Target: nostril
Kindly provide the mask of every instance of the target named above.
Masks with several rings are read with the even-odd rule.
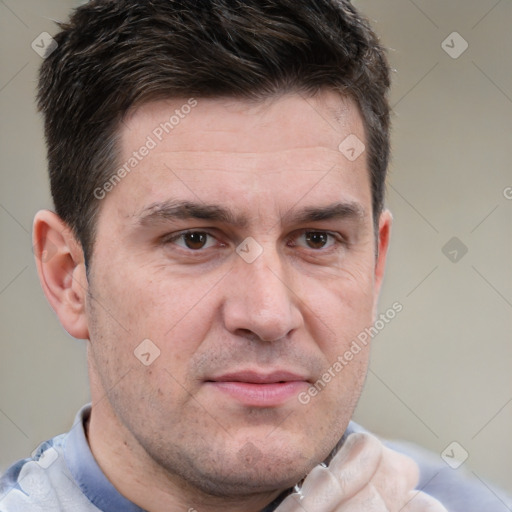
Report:
[[[255,333],[248,329],[239,328],[241,329],[237,329],[236,334],[250,341],[260,341],[260,337]]]

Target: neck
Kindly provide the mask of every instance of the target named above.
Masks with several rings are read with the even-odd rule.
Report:
[[[91,415],[86,428],[86,434],[93,456],[103,472],[118,491],[125,497],[143,509],[153,512],[195,512],[259,512],[279,495],[280,491],[246,496],[212,496],[191,485],[176,475],[172,475],[152,460],[114,413],[108,403],[108,399],[104,399],[93,403]]]

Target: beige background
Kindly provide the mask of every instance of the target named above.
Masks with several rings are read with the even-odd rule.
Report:
[[[371,370],[355,419],[380,435],[416,441],[439,454],[454,440],[470,454],[463,466],[476,474],[484,487],[493,481],[512,491],[512,455],[510,436],[512,429],[512,199],[512,151],[512,2],[505,0],[358,0],[353,2],[367,14],[388,48],[395,73],[392,101],[395,106],[393,146],[394,154],[388,190],[388,204],[395,216],[393,244],[380,308],[383,312],[398,300],[404,309],[375,339]],[[88,398],[84,343],[71,339],[62,329],[40,290],[32,257],[30,235],[32,217],[37,209],[50,207],[41,122],[34,109],[35,76],[41,59],[31,48],[31,42],[43,31],[55,33],[54,20],[63,20],[74,2],[67,0],[0,0],[1,40],[0,94],[1,170],[0,205],[1,246],[0,297],[1,316],[0,397],[0,470],[32,451],[39,442],[68,429],[76,411]],[[470,46],[457,60],[443,51],[442,42],[453,32],[458,32]],[[458,262],[451,262],[441,249],[454,236],[469,250]],[[452,53],[462,48],[458,36],[450,36],[446,43]]]

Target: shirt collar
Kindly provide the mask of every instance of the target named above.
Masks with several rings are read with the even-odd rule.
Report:
[[[89,501],[99,509],[104,512],[145,512],[145,511],[121,495],[101,470],[93,456],[86,438],[84,426],[91,412],[91,405],[87,404],[77,413],[74,423],[64,442],[64,456],[68,467],[75,481]]]

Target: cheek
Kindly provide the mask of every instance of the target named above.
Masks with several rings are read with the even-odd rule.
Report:
[[[192,390],[196,388],[194,358],[213,328],[219,311],[218,296],[215,289],[219,279],[204,276],[196,278],[172,275],[166,270],[157,277],[138,279],[129,290],[129,303],[133,308],[137,308],[137,314],[131,316],[128,309],[130,331],[138,337],[137,345],[142,340],[148,338],[159,348],[160,356],[155,362],[155,367],[164,367],[176,380],[170,382],[171,387],[183,385]],[[150,377],[155,386],[161,382],[156,374]]]
[[[371,324],[374,298],[373,276],[368,267],[361,264],[329,276],[329,279],[310,279],[306,286],[309,291],[304,300],[308,307],[304,308],[304,312],[312,317],[311,322],[322,323],[324,328],[329,334],[326,339],[330,341],[325,346],[331,350],[340,350],[366,327]],[[320,345],[322,340],[318,339]]]
[[[208,277],[183,276],[174,274],[169,267],[152,267],[148,265],[144,267],[126,265],[118,267],[114,270],[105,272],[95,280],[101,285],[101,295],[104,299],[105,304],[112,305],[112,309],[116,311],[116,319],[125,324],[134,335],[148,337],[152,333],[157,336],[163,342],[183,329],[184,320],[190,317],[194,317],[197,328],[206,321],[204,308],[199,307],[218,280]],[[197,310],[203,310],[199,316]]]

